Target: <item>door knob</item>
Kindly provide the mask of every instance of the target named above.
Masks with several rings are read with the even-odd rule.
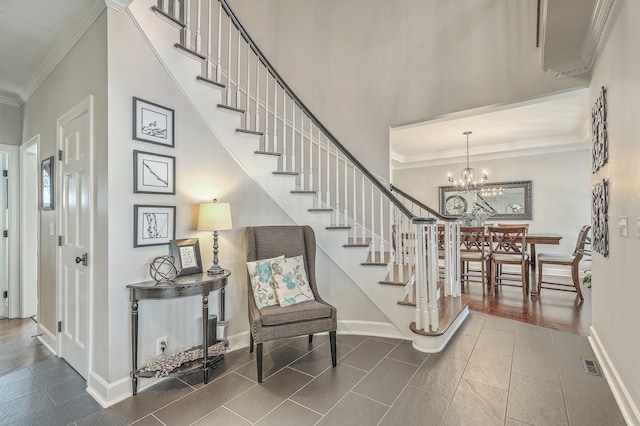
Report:
[[[83,266],[87,266],[87,253],[85,253],[80,257],[76,257],[75,261],[77,265],[78,264],[82,263]]]

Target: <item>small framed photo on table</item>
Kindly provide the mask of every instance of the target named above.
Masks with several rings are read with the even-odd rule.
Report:
[[[171,241],[171,253],[176,260],[179,271],[178,276],[182,276],[200,273],[202,273],[202,266],[201,257],[198,239],[179,239]]]
[[[139,205],[134,205],[134,247],[161,245],[169,244],[175,237],[175,216],[176,206]]]
[[[174,110],[136,97],[133,97],[133,139],[137,140],[166,146],[174,148]]]
[[[175,194],[175,157],[134,150],[134,193],[163,194]]]

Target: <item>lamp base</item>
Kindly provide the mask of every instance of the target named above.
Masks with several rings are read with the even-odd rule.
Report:
[[[214,265],[208,269],[207,272],[210,275],[217,275],[222,274],[224,273],[224,269],[218,265]]]

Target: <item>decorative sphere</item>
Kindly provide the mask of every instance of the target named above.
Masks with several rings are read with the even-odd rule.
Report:
[[[169,281],[173,280],[177,276],[179,272],[176,266],[175,258],[169,255],[165,255],[154,258],[150,265],[149,270],[150,275],[153,280],[157,282],[165,281]]]

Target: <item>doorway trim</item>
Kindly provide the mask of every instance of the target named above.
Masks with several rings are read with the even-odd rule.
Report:
[[[39,162],[40,138],[40,134],[37,134],[25,142],[20,147],[20,237],[20,257],[19,261],[20,275],[19,285],[20,289],[19,298],[19,307],[20,317],[25,318],[28,314],[25,306],[27,302],[26,281],[27,269],[31,269],[34,263],[38,269],[40,253],[39,246],[40,238],[40,212],[37,202],[39,189],[38,184],[39,169],[37,171],[37,165]],[[36,165],[36,177],[34,179],[35,187],[27,187],[25,182],[28,174],[33,174],[33,170],[27,167],[27,155],[35,155]],[[36,204],[32,206],[35,210],[35,215],[26,220],[27,214],[31,214],[25,201],[28,195],[34,190],[36,194]],[[32,253],[26,243],[28,239],[26,229],[32,226],[36,233],[35,244],[35,253]],[[35,273],[36,287],[36,300],[39,300],[38,279],[38,272],[37,269]],[[36,256],[35,262],[27,263],[28,256]],[[38,313],[39,307],[39,302],[36,303],[36,314]],[[36,153],[29,152],[35,147]]]
[[[90,258],[94,250],[94,208],[95,204],[94,195],[94,137],[93,96],[89,95],[56,120],[56,153],[55,158],[59,158],[57,154],[63,148],[62,127],[66,124],[83,114],[87,114],[88,120],[88,135],[89,181],[88,195],[89,199],[88,215],[89,219],[89,242],[88,246],[89,260],[87,267],[88,274],[87,341],[86,357],[87,367],[87,383],[92,371],[93,349],[93,311],[94,260]],[[58,159],[55,172],[56,180],[55,192],[56,218],[56,233],[59,238],[62,222],[62,209],[60,208],[62,200],[62,183],[63,173],[61,164]],[[61,247],[56,245],[56,320],[61,322],[63,315],[63,309],[62,284],[60,275],[61,271]],[[61,340],[56,332],[56,354],[63,357]]]
[[[20,233],[19,220],[20,215],[19,198],[20,165],[19,158],[19,146],[0,144],[0,151],[8,153],[8,168],[9,172],[8,191],[7,195],[9,204],[8,221],[8,230],[9,240],[7,245],[8,251],[8,300],[8,318],[15,318],[19,316],[19,297],[20,289],[19,280],[20,272],[19,263],[20,259],[19,252]]]

